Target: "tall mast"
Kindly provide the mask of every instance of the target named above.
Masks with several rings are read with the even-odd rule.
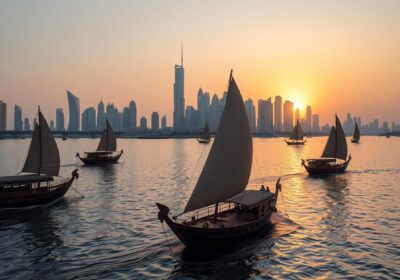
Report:
[[[181,41],[181,65],[183,68],[183,41]]]
[[[40,119],[41,121],[40,114],[40,106],[38,106],[38,124],[39,122],[38,126],[39,138],[39,166],[38,175],[40,175],[42,160],[42,139],[41,130]]]

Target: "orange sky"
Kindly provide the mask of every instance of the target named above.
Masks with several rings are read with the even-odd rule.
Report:
[[[17,102],[23,109],[23,114],[32,117],[38,104],[50,120],[55,117],[55,107],[61,106],[67,111],[66,89],[70,90],[81,99],[81,111],[88,106],[96,106],[101,96],[105,102],[112,101],[121,109],[133,99],[137,103],[139,116],[149,117],[152,111],[167,113],[169,125],[172,118],[174,64],[180,61],[180,41],[184,41],[185,90],[186,104],[196,105],[196,94],[200,85],[206,92],[221,94],[226,88],[231,67],[244,98],[267,98],[277,94],[313,107],[313,111],[321,114],[321,124],[332,121],[335,111],[343,118],[348,111],[361,116],[364,122],[376,119],[400,122],[398,106],[400,102],[400,1],[343,1],[336,3],[329,1],[218,1],[128,1],[16,1],[6,0],[0,2],[0,99],[8,103],[9,129],[12,125],[13,105]]]

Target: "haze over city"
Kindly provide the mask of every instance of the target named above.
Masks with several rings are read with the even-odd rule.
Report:
[[[398,99],[400,92],[400,78],[397,70],[400,66],[400,30],[400,1],[386,1],[375,6],[376,1],[358,1],[338,3],[323,1],[255,1],[251,4],[227,1],[204,1],[197,3],[152,1],[141,5],[132,1],[107,2],[103,1],[71,1],[65,2],[43,1],[27,1],[20,3],[3,0],[0,4],[0,34],[2,41],[0,48],[0,99],[8,103],[8,126],[12,127],[13,103],[23,107],[23,114],[33,119],[38,104],[49,119],[55,119],[55,107],[67,108],[66,90],[70,90],[80,98],[81,108],[96,106],[100,98],[121,108],[133,100],[137,103],[138,115],[149,117],[154,110],[167,115],[168,125],[172,126],[174,65],[180,63],[180,43],[184,43],[185,93],[185,105],[196,105],[197,93],[200,86],[211,94],[217,93],[221,97],[226,88],[229,71],[232,67],[244,98],[251,98],[255,101],[278,95],[302,105],[304,115],[307,104],[320,114],[320,124],[332,123],[335,111],[343,120],[348,111],[368,122],[375,119],[399,122]]]

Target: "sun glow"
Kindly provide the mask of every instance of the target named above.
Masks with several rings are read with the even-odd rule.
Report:
[[[301,112],[303,108],[303,107],[302,103],[298,101],[294,101],[294,110],[299,109]]]

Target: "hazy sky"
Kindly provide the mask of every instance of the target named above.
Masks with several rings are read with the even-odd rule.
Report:
[[[169,125],[172,121],[174,65],[180,62],[180,41],[184,42],[185,90],[186,104],[197,106],[196,96],[199,85],[207,92],[220,94],[226,89],[230,69],[234,68],[234,74],[244,98],[258,99],[278,95],[313,107],[313,111],[321,114],[321,124],[332,122],[335,111],[343,118],[347,112],[362,116],[364,123],[376,117],[383,120],[400,122],[400,1],[360,1],[283,1],[214,1],[160,1],[86,1],[29,1],[1,0],[0,8],[0,99],[8,103],[9,129],[12,124],[14,103],[23,107],[23,114],[32,117],[39,104],[49,120],[54,119],[56,106],[62,106],[68,119],[66,89],[70,90],[80,98],[81,110],[90,106],[96,107],[101,96],[106,103],[112,101],[121,109],[133,99],[137,102],[139,119],[144,114],[148,119],[152,111],[167,113]]]

